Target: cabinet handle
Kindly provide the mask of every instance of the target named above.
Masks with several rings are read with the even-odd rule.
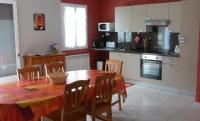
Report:
[[[167,59],[168,62],[172,62],[174,60],[170,59]]]
[[[171,68],[173,66],[171,65],[166,64],[165,67]]]

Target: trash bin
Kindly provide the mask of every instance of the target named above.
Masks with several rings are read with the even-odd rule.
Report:
[[[103,67],[104,63],[103,65],[104,62],[100,60],[98,60],[97,63],[97,70],[103,70]]]

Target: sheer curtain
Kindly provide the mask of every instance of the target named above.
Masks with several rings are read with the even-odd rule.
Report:
[[[86,6],[80,5],[64,4],[63,7],[63,23],[62,21],[63,27],[63,40],[64,48],[62,49],[76,49],[87,48],[87,25]]]

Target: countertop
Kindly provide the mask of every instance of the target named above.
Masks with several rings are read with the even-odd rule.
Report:
[[[158,51],[150,51],[152,52],[142,50],[130,49],[120,49],[116,48],[118,49],[110,48],[92,48],[92,50],[101,51],[117,52],[124,53],[128,53],[143,54],[154,54],[163,56],[178,57],[181,55],[173,53]]]

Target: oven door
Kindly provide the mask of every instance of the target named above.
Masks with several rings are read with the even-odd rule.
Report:
[[[143,77],[153,79],[161,80],[162,78],[162,61],[152,60],[147,60],[141,59],[141,65],[140,76]]]

